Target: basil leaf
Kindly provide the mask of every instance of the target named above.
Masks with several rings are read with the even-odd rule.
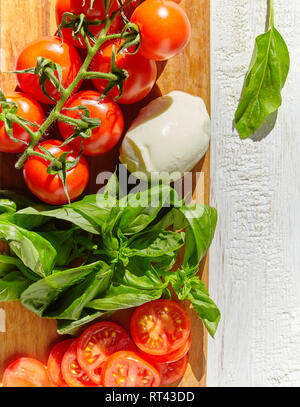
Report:
[[[130,286],[136,288],[144,290],[162,289],[166,287],[166,283],[163,283],[161,279],[149,260],[139,257],[135,257],[130,259],[127,265],[125,267],[121,262],[117,265],[115,270],[114,281],[122,285]]]
[[[11,271],[4,275],[5,276],[0,276],[0,301],[13,301],[19,299],[22,292],[29,286],[31,282],[22,275],[19,271],[15,270],[16,271]]]
[[[199,268],[197,267],[209,248],[213,239],[217,221],[217,212],[215,208],[199,204],[191,204],[193,205],[184,206],[178,209],[185,218],[185,220],[189,225],[186,230],[186,235],[185,242],[186,244],[183,262],[183,266],[192,269]]]
[[[120,285],[113,283],[103,297],[95,299],[87,304],[87,307],[98,310],[116,311],[116,310],[129,308],[138,306],[150,301],[160,298],[162,294],[162,290],[143,290],[128,286],[124,285]]]
[[[63,320],[61,319],[57,321],[57,332],[62,335],[68,334],[71,335],[80,335],[85,328],[86,325],[92,322],[97,322],[107,319],[115,312],[111,311],[99,311],[95,312],[94,310],[88,310],[84,309],[81,316],[78,320],[74,321],[70,320]]]
[[[21,303],[30,310],[40,316],[44,316],[47,312],[47,308],[56,301],[60,301],[65,295],[67,298],[69,289],[84,282],[90,274],[94,275],[100,272],[103,272],[104,277],[110,267],[101,261],[84,266],[79,267],[62,271],[55,272],[51,275],[40,280],[33,284],[21,294]]]
[[[203,282],[197,276],[183,270],[178,270],[177,272],[169,273],[166,277],[167,281],[170,281],[175,292],[180,300],[189,300],[192,304],[198,315],[202,320],[210,335],[214,337],[216,331],[220,320],[220,312],[218,308],[211,298]]]
[[[168,231],[162,230],[164,231],[150,232],[146,232],[137,236],[129,241],[128,246],[122,249],[123,253],[124,254],[129,257],[134,256],[140,256],[150,258],[156,258],[171,253],[177,252],[184,244],[184,232],[179,233]]]
[[[129,194],[127,198],[127,205],[123,211],[119,226],[123,234],[127,235],[131,235],[139,232],[146,228],[157,216],[161,209],[165,206],[170,206],[173,201],[178,201],[176,193],[169,185],[158,185],[145,191],[134,194]]]
[[[273,19],[273,2],[271,8],[271,21],[269,30],[256,38],[255,47],[250,66],[245,82],[240,102],[235,114],[235,124],[241,138],[244,139],[253,134],[270,114],[276,111],[280,107],[282,102],[281,91],[286,81],[289,72],[290,60],[288,48],[283,38],[274,26]]]
[[[8,243],[11,250],[15,255],[21,259],[25,266],[26,266],[37,274],[43,277],[51,273],[56,257],[56,252],[53,246],[45,239],[37,233],[26,230],[4,220],[0,220],[0,239],[4,239]]]

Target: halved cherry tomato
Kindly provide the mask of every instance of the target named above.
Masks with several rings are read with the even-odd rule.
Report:
[[[68,198],[66,194],[61,180],[58,175],[59,174],[52,175],[47,172],[47,169],[50,163],[48,159],[31,155],[26,161],[23,170],[25,182],[27,186],[33,194],[43,201],[49,204],[58,205],[66,204],[68,202]],[[84,190],[87,185],[89,177],[89,172],[88,165],[84,157],[82,155],[74,168],[66,171],[66,181],[68,193],[71,201],[77,198]],[[73,149],[69,146],[65,146],[61,147],[62,142],[58,140],[50,140],[40,143],[34,150],[42,153],[39,146],[43,147],[56,157],[60,157],[65,152],[70,152],[67,156],[67,161],[72,162],[78,158],[79,152]]]
[[[157,67],[155,62],[145,58],[139,53],[132,55],[129,53],[133,51],[131,48],[123,50],[117,54],[119,48],[123,41],[117,40],[105,46],[94,58],[91,64],[91,70],[107,73],[111,72],[111,58],[114,48],[114,52],[116,55],[116,64],[119,69],[125,69],[129,76],[123,83],[124,88],[122,96],[117,101],[118,103],[125,104],[130,104],[138,102],[146,96],[152,89],[155,83],[157,75]],[[94,86],[102,93],[106,88],[108,81],[104,79],[94,79],[93,82]],[[116,85],[107,95],[112,99],[119,95],[119,90]]]
[[[181,359],[189,352],[191,344],[191,336],[190,334],[186,342],[178,349],[170,353],[169,353],[162,355],[150,355],[146,353],[142,352],[141,353],[142,356],[146,358],[152,362],[159,363],[166,363],[175,362]]]
[[[98,387],[98,385],[92,381],[85,371],[82,368],[79,364],[77,358],[77,345],[78,341],[76,338],[71,344],[68,348],[63,357],[61,365],[61,369],[63,378],[67,384],[71,387]]]
[[[190,319],[185,308],[175,301],[162,299],[152,301],[139,306],[134,312],[131,318],[130,327],[132,337],[135,343],[140,350],[151,355],[164,355],[172,352],[182,347],[187,340],[190,334]]]
[[[95,0],[91,9],[91,0],[56,0],[56,17],[57,25],[59,26],[62,20],[64,13],[68,12],[77,15],[84,14],[87,18],[87,19],[92,21],[105,19],[105,15],[104,0]],[[75,46],[79,48],[86,48],[86,44],[82,36],[80,34],[77,39],[74,39],[72,33],[72,28],[63,28],[62,30],[63,38],[69,41]],[[116,33],[121,31],[124,25],[121,18],[120,13],[115,19],[108,32],[110,34]],[[99,25],[90,25],[89,28],[90,32],[97,38],[104,26],[104,24]],[[112,0],[109,15],[118,9],[118,0]]]
[[[180,379],[182,377],[183,377],[187,367],[189,358],[188,354],[187,353],[184,357],[175,362],[156,364],[156,366],[158,369],[160,374],[161,384],[162,385],[168,385],[173,383]]]
[[[21,357],[9,365],[4,372],[3,379],[3,387],[48,387],[49,385],[48,377],[46,367],[39,361],[33,358],[25,357]]]
[[[160,383],[160,376],[157,368],[152,365],[141,357],[138,353],[130,351],[121,351],[112,354],[103,365],[101,374],[102,384],[106,387],[157,387]]]
[[[16,65],[16,70],[23,70],[29,68],[35,67],[37,62],[38,57],[43,57],[52,61],[60,65],[62,70],[62,85],[67,88],[73,81],[77,75],[82,65],[81,59],[76,49],[67,41],[62,42],[60,38],[53,36],[46,36],[32,42],[27,45],[22,51],[18,57]],[[44,94],[39,83],[39,78],[37,75],[29,73],[17,74],[18,83],[23,92],[28,93],[36,99],[43,103],[50,104],[56,103],[53,101]],[[60,99],[60,93],[48,79],[45,88],[50,96],[56,100]],[[58,78],[57,70],[55,73]]]
[[[127,332],[119,325],[113,322],[108,321],[104,321],[95,324],[87,328],[82,334],[78,340],[77,354],[77,358],[80,365],[88,374],[93,381],[100,384],[101,379],[100,375],[103,362],[112,354],[115,352],[123,350],[135,350],[135,347]]]
[[[155,60],[166,60],[172,58],[184,49],[190,40],[191,34],[191,24],[184,10],[177,4],[173,1],[165,0],[147,0],[136,8],[131,18],[131,22],[137,24],[141,33],[141,45],[139,50],[140,54],[147,58]]]
[[[52,349],[49,356],[47,364],[48,373],[51,383],[58,387],[69,387],[65,381],[62,374],[61,369],[61,365],[63,357],[65,353],[71,344],[75,339],[68,339],[63,341],[56,344]]]
[[[99,100],[101,96],[99,92],[91,90],[86,90],[74,94],[68,101],[65,106],[67,108],[73,108],[77,106],[85,106],[89,110],[91,118],[99,118],[102,124],[97,128],[93,129],[91,137],[87,139],[78,138],[71,142],[70,144],[80,151],[81,147],[81,141],[83,141],[84,150],[83,153],[89,156],[96,156],[107,152],[115,146],[121,138],[124,126],[124,121],[123,114],[120,108],[116,103],[109,99]],[[59,122],[59,129],[63,138],[66,139],[74,133],[74,128],[70,125],[63,122]],[[62,113],[72,118],[80,119],[84,111],[76,110],[63,110]]]
[[[41,126],[45,119],[45,115],[43,110],[40,104],[30,96],[26,94],[19,92],[13,92],[6,95],[7,102],[12,102],[17,104],[17,110],[16,114],[22,118],[27,120],[38,126]],[[26,148],[26,144],[22,142],[17,142],[11,139],[6,132],[4,123],[0,120],[0,151],[10,153],[16,153],[23,152]],[[13,127],[13,137],[29,143],[30,137],[28,133],[18,124],[14,122]],[[36,131],[38,128],[33,126],[27,125],[32,131]],[[2,109],[0,104],[0,114]]]

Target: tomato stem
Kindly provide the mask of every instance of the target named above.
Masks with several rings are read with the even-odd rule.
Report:
[[[30,134],[31,140],[27,148],[15,164],[15,168],[19,170],[21,169],[29,156],[32,155],[32,151],[51,124],[62,117],[60,113],[65,103],[76,89],[82,80],[93,77],[93,75],[97,74],[97,78],[102,78],[110,80],[114,80],[117,79],[116,75],[109,73],[101,73],[89,72],[88,69],[94,57],[102,45],[107,41],[123,37],[121,32],[120,34],[107,35],[109,28],[119,13],[130,4],[134,0],[127,0],[120,8],[112,13],[111,16],[107,16],[102,30],[94,45],[91,45],[89,39],[85,33],[83,27],[80,31],[80,33],[83,37],[87,46],[87,55],[74,81],[65,89],[52,71],[46,72],[51,78],[52,82],[57,85],[57,87],[60,92],[61,96],[57,103],[37,132],[33,132],[26,126],[25,130]]]
[[[31,139],[32,140],[35,136],[36,138],[36,132],[32,131],[28,125],[21,119],[15,114],[11,113],[7,113],[6,116],[7,119],[12,121],[17,124],[21,127],[30,135]]]

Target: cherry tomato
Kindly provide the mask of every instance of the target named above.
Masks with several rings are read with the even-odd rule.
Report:
[[[18,109],[16,114],[22,118],[27,120],[39,126],[42,124],[45,119],[45,115],[43,110],[39,103],[30,96],[20,92],[14,92],[6,95],[6,100],[9,102],[13,102],[17,104]],[[8,135],[5,129],[4,123],[0,121],[0,151],[10,153],[17,153],[22,152],[26,149],[26,145],[22,142],[17,142],[12,140]],[[30,136],[19,124],[13,123],[13,137],[24,141],[28,144],[30,140]],[[36,131],[39,128],[32,126],[27,125],[32,131]],[[0,113],[2,110],[0,104]]]
[[[116,65],[120,69],[125,69],[128,73],[129,77],[123,81],[124,89],[123,94],[117,101],[118,103],[125,104],[130,104],[138,102],[146,96],[152,89],[155,83],[157,75],[157,70],[156,63],[153,61],[145,58],[138,53],[130,56],[131,49],[125,49],[116,55]],[[114,52],[116,54],[122,42],[118,40],[105,46],[94,58],[91,65],[91,70],[107,73],[111,72],[111,58],[114,46]],[[104,79],[94,79],[93,82],[94,86],[102,93],[106,87],[108,81]],[[109,97],[114,98],[119,95],[119,90],[116,85],[108,94]]]
[[[57,173],[54,175],[48,174],[47,169],[50,163],[48,159],[31,155],[26,161],[23,170],[24,178],[27,186],[33,194],[43,201],[49,204],[58,205],[66,204],[68,199],[63,187],[63,184]],[[89,172],[88,165],[84,157],[81,156],[77,165],[66,172],[66,181],[68,193],[71,201],[77,198],[84,190],[87,185],[89,177]],[[50,140],[40,143],[35,149],[35,151],[42,152],[39,147],[41,146],[48,150],[53,156],[58,157],[65,152],[70,152],[67,156],[67,161],[73,161],[78,158],[79,152],[67,146],[61,147],[62,142],[58,140]]]
[[[135,352],[129,351],[120,351],[112,354],[103,365],[101,376],[103,387],[157,387],[160,383],[160,376],[157,368],[152,365]]]
[[[39,361],[33,358],[25,357],[21,357],[9,365],[4,372],[3,379],[3,387],[48,387],[49,385],[48,377],[46,367]]]
[[[60,38],[52,36],[46,36],[32,42],[25,47],[18,57],[16,65],[16,70],[23,70],[29,68],[35,67],[37,62],[37,57],[43,57],[52,61],[60,65],[62,69],[62,86],[67,87],[72,83],[81,67],[82,63],[81,59],[76,49],[67,41],[62,42]],[[17,74],[18,83],[23,92],[28,93],[36,99],[43,103],[50,104],[54,104],[54,102],[43,93],[39,83],[39,77],[36,75],[28,73],[23,73],[21,74]],[[48,79],[45,86],[48,94],[56,100],[60,99],[60,93]],[[58,74],[56,71],[56,75],[58,78]]]
[[[77,15],[84,14],[87,18],[87,19],[92,21],[105,19],[105,9],[103,0],[95,0],[92,9],[90,8],[91,0],[56,0],[56,20],[58,27],[62,21],[64,13],[68,12]],[[62,30],[63,38],[69,41],[75,46],[79,48],[86,48],[86,44],[82,36],[80,34],[77,39],[74,39],[72,35],[73,28],[63,28]],[[124,25],[121,18],[120,13],[115,19],[108,32],[110,34],[121,32]],[[90,25],[89,28],[90,32],[97,38],[104,26],[104,24],[99,25]],[[118,9],[118,1],[114,0],[111,5],[109,15]]]
[[[71,344],[68,348],[63,357],[61,365],[61,369],[63,378],[67,384],[71,387],[98,387],[98,385],[93,382],[87,374],[81,367],[78,362],[76,354],[77,352],[77,345],[78,341],[76,338]]]
[[[68,339],[63,341],[56,344],[51,351],[47,362],[48,374],[51,381],[56,387],[69,387],[65,381],[62,375],[61,368],[61,363],[64,355],[67,350],[71,344],[75,340],[71,339]]]
[[[77,358],[80,365],[88,374],[93,381],[100,384],[101,378],[100,374],[101,372],[101,367],[104,361],[113,353],[122,350],[135,350],[135,347],[127,332],[119,325],[113,322],[105,321],[94,324],[87,328],[82,334],[78,340],[77,354]]]
[[[88,90],[75,93],[64,106],[68,108],[73,108],[77,106],[84,106],[88,108],[91,118],[99,118],[101,122],[100,127],[93,129],[91,137],[87,139],[78,138],[71,142],[70,144],[80,151],[81,147],[81,141],[83,141],[84,150],[84,154],[90,156],[96,156],[107,152],[115,146],[121,138],[124,126],[124,121],[123,114],[119,106],[114,102],[109,99],[98,101],[101,96],[100,92]],[[66,139],[74,133],[74,127],[63,122],[59,122],[59,129],[63,138]],[[80,119],[83,111],[77,110],[63,110],[62,113],[72,118]]]
[[[181,359],[189,352],[191,344],[191,335],[189,335],[188,340],[178,349],[170,353],[169,353],[162,355],[150,355],[146,353],[141,352],[141,355],[146,358],[152,362],[157,363],[166,363],[175,362]]]
[[[188,362],[189,358],[187,353],[185,356],[177,361],[168,363],[156,364],[156,368],[157,367],[160,374],[161,384],[162,385],[168,385],[173,383],[180,379],[182,377],[183,377],[185,372],[188,365]]]
[[[182,8],[173,1],[163,0],[147,0],[137,7],[131,18],[131,22],[137,24],[141,33],[141,45],[139,51],[144,57],[155,60],[166,60],[172,58],[183,50],[189,42],[191,35],[191,26],[188,17]]]
[[[187,340],[190,334],[190,319],[185,308],[175,301],[162,299],[149,302],[142,305],[137,308],[132,315],[130,325],[131,335],[135,343],[140,350],[151,355],[163,355],[168,354],[182,347]]]

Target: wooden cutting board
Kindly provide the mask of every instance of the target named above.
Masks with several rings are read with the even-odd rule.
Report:
[[[183,0],[181,4],[189,16],[192,27],[192,37],[189,45],[182,54],[165,63],[159,63],[160,77],[150,96],[137,105],[124,108],[128,126],[138,109],[160,94],[165,94],[173,90],[180,90],[202,97],[210,111],[210,0]],[[14,70],[16,58],[24,46],[29,42],[45,35],[52,35],[56,33],[55,12],[55,0],[0,0],[0,85],[4,93],[14,90],[16,86],[14,75],[3,73],[9,71]],[[0,381],[5,367],[19,356],[30,356],[46,362],[51,346],[61,338],[56,333],[56,325],[54,321],[40,318],[21,306],[17,301],[8,303],[0,303]],[[206,356],[207,334],[194,310],[188,309],[192,322],[192,345],[190,353],[190,364],[183,379],[175,385],[197,387],[206,385]],[[7,154],[0,154],[0,188],[26,191],[21,171],[14,170],[14,164],[17,157]],[[96,176],[102,169],[113,170],[118,161],[118,147],[115,150],[100,158],[89,159],[91,174],[89,185],[85,193],[95,193],[101,186],[96,184]],[[197,201],[209,204],[209,151],[203,160],[196,166],[195,171],[204,173],[204,177],[200,178]],[[199,272],[204,282],[208,284],[208,255],[201,263]],[[121,321],[125,327],[128,323],[130,313],[116,315],[115,319]]]

